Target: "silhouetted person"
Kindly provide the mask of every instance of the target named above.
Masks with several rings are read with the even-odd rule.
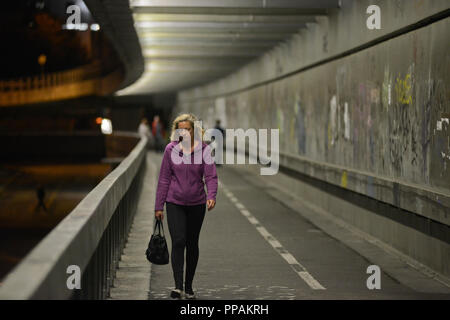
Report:
[[[153,136],[150,130],[149,124],[147,118],[143,117],[145,118],[142,118],[141,122],[138,128],[138,132],[141,137],[145,136],[148,140],[147,144],[147,148],[149,149],[153,148],[154,143],[153,139],[154,140]]]
[[[152,125],[152,129],[153,137],[154,137],[155,149],[160,152],[164,151],[163,140],[162,128],[162,124],[158,115],[155,115],[153,119]]]
[[[39,184],[36,190],[36,192],[38,200],[39,201],[37,206],[36,209],[40,207],[43,207],[44,210],[47,211],[47,209],[44,202],[45,194],[45,190],[43,186]]]
[[[224,139],[223,139],[225,142],[225,130],[221,125],[221,120],[219,119],[216,120],[215,129],[216,129],[220,131],[221,132]]]

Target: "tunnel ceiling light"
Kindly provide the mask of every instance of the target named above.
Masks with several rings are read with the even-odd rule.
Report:
[[[101,124],[101,130],[103,134],[112,134],[112,123],[110,119],[104,118],[103,117]]]

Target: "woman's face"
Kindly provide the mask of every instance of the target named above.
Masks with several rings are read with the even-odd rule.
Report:
[[[189,121],[183,121],[178,123],[178,129],[183,129],[181,133],[180,133],[183,138],[183,141],[186,141],[190,134],[190,137],[191,141],[194,137],[194,131]]]

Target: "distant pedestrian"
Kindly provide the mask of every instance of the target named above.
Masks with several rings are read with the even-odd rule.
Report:
[[[148,141],[147,146],[148,149],[150,149],[154,147],[154,140],[153,135],[151,132],[147,118],[143,117],[141,121],[138,128],[138,132],[141,137],[146,137]]]
[[[47,209],[44,202],[45,194],[45,190],[44,188],[40,183],[36,189],[36,193],[38,200],[38,204],[36,207],[36,209],[40,208],[41,206],[47,213]]]
[[[162,152],[164,147],[164,143],[163,132],[162,124],[158,115],[155,115],[153,119],[152,126],[152,132],[154,139],[155,149],[160,152]]]
[[[182,114],[174,120],[172,126],[171,141],[165,148],[160,170],[157,188],[155,206],[155,218],[162,220],[164,204],[166,203],[166,208],[169,230],[172,242],[171,261],[175,284],[175,288],[171,293],[172,298],[181,298],[184,291],[186,299],[196,299],[192,285],[199,256],[198,240],[205,213],[206,206],[210,211],[215,207],[218,182],[215,164],[211,160],[211,149],[203,140],[203,129],[194,123],[197,119],[193,114]],[[187,161],[173,161],[173,154],[177,154],[183,159],[190,159]],[[185,248],[186,250],[186,273],[183,287],[183,279]],[[176,141],[176,129],[183,129],[178,141]],[[194,162],[200,152],[201,164]],[[207,189],[205,194],[205,184]]]

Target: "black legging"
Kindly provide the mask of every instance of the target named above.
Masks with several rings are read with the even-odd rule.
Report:
[[[184,251],[186,247],[186,266],[185,289],[192,292],[192,284],[199,256],[199,249],[198,244],[200,231],[205,214],[206,204],[195,205],[193,206],[178,205],[170,202],[166,202],[167,220],[172,243],[171,260],[176,289],[183,290]]]

